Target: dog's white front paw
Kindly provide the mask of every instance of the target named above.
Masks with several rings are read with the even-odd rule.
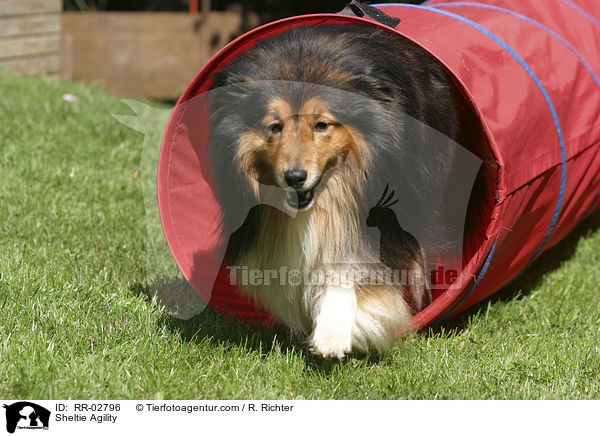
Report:
[[[356,298],[353,286],[349,285],[335,286],[327,287],[320,303],[320,308],[319,313],[316,319],[314,331],[310,341],[311,351],[326,358],[331,357],[343,358],[345,354],[351,352],[352,340],[352,332],[356,310]]]
[[[334,357],[333,358],[343,359],[345,355],[351,351],[351,332],[324,326],[318,326],[313,335],[310,344],[310,348],[313,353],[326,358]]]

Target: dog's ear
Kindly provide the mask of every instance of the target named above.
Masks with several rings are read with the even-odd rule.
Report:
[[[395,93],[392,87],[384,78],[378,77],[366,77],[361,79],[364,80],[368,90],[369,97],[376,100],[380,102],[388,103],[393,101],[396,97]]]
[[[377,96],[379,101],[387,103],[390,103],[394,101],[394,94],[391,88],[386,86],[382,84],[378,85],[374,90],[375,95]]]
[[[397,97],[392,86],[384,79],[379,77],[372,77],[367,74],[356,75],[349,83],[348,90],[353,93],[359,93],[362,99],[366,98],[372,102],[389,103],[393,102]]]

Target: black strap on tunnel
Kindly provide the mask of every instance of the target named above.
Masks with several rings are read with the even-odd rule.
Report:
[[[388,15],[384,13],[380,10],[374,7],[367,4],[358,2],[354,0],[352,2],[346,5],[346,7],[339,13],[346,15],[353,15],[359,17],[366,16],[376,21],[389,27],[394,27],[398,25],[401,20]]]

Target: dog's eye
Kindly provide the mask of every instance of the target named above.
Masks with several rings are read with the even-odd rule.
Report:
[[[274,133],[278,133],[282,131],[282,127],[281,123],[275,122],[267,126],[267,129]]]
[[[328,123],[322,122],[317,122],[314,126],[314,130],[321,132],[322,132],[328,129],[329,125]]]

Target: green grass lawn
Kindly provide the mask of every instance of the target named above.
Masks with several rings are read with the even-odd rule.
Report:
[[[559,245],[543,255],[519,281],[482,304],[436,330],[407,338],[400,347],[380,357],[353,356],[341,362],[324,362],[311,356],[301,343],[290,341],[285,332],[234,323],[207,310],[185,321],[158,307],[148,286],[150,274],[146,252],[157,232],[153,198],[146,198],[147,216],[141,182],[152,179],[151,171],[140,172],[144,135],[119,123],[111,114],[132,115],[131,109],[99,88],[33,78],[18,78],[0,72],[0,398],[54,399],[58,398],[235,399],[434,399],[581,399],[600,399],[600,217],[594,215]],[[164,125],[164,112],[148,110],[133,121],[155,127],[145,143],[158,141]],[[63,92],[75,94],[77,102],[62,101]],[[154,153],[145,156],[151,168]]]

